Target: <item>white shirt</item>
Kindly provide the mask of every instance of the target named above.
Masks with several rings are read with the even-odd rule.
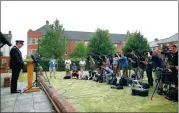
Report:
[[[65,65],[69,66],[70,64],[71,66],[71,60],[65,60]]]
[[[81,65],[85,66],[86,64],[86,62],[85,61],[81,61],[80,60],[79,65]]]

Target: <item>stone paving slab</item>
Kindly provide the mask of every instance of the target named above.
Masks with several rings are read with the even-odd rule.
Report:
[[[52,104],[51,103],[44,91],[42,90],[39,92],[24,93],[20,94],[11,94],[10,92],[10,88],[7,88],[1,87],[1,112],[52,112],[53,110]]]

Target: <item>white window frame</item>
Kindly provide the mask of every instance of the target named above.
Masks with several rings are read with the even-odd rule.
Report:
[[[38,38],[35,38],[34,40],[35,44],[38,44]]]
[[[33,43],[33,39],[32,38],[28,38],[28,45],[34,44]]]
[[[2,63],[2,65],[7,63],[6,60],[7,59],[2,59],[1,65]]]

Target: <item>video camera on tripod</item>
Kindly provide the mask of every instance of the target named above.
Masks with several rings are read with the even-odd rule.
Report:
[[[161,54],[165,56],[164,57],[168,59],[169,60],[164,62],[171,62],[172,58],[173,58],[172,53],[168,46],[163,46],[162,49]]]

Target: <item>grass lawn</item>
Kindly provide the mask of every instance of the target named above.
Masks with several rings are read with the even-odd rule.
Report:
[[[154,89],[152,88],[150,89],[148,97],[132,96],[131,94],[131,90],[129,87],[125,87],[121,90],[111,89],[110,86],[105,83],[100,83],[89,80],[77,80],[73,79],[67,80],[63,80],[64,75],[65,77],[65,72],[57,72],[56,75],[57,79],[51,78],[49,77],[49,73],[47,73],[51,83],[59,92],[59,93],[63,93],[64,97],[68,99],[79,111],[84,112],[147,112],[177,112],[178,110],[178,103],[175,103],[167,100],[162,96],[155,94],[152,101],[151,102],[150,98]]]
[[[125,87],[121,90],[111,89],[110,86],[105,83],[100,83],[89,80],[77,80],[73,79],[67,80],[63,80],[64,75],[65,77],[65,72],[57,72],[56,75],[57,79],[51,78],[49,77],[49,73],[47,71],[47,75],[53,85],[59,92],[59,93],[63,93],[64,97],[68,99],[79,111],[84,112],[135,112],[165,112],[177,112],[178,110],[178,103],[174,103],[165,99],[163,98],[165,97],[155,94],[152,101],[151,102],[150,98],[154,89],[152,87],[149,91],[149,96],[147,97],[133,96],[131,94],[131,90],[129,87]],[[18,81],[21,82],[25,82],[26,85],[27,83],[27,73],[23,73],[20,77]],[[35,78],[35,72],[34,74],[34,80]]]

